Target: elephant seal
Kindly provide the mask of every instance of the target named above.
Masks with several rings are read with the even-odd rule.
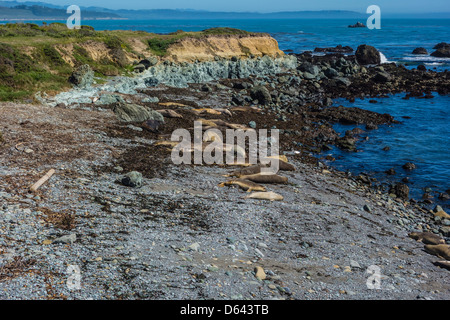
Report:
[[[257,183],[274,184],[285,184],[288,182],[288,178],[274,174],[263,174],[259,173],[259,174],[248,175],[242,176],[239,178],[252,181]]]
[[[259,174],[261,171],[261,166],[259,165],[255,165],[248,167],[233,171],[228,175],[226,176],[233,177],[239,177],[247,175]]]
[[[427,253],[434,255],[446,260],[450,260],[450,245],[442,244],[438,244],[440,245],[426,245],[425,248],[424,248]]]
[[[450,270],[450,261],[435,261],[437,262],[432,263],[436,266],[447,269],[448,270]]]
[[[429,245],[434,245],[445,244],[445,240],[436,235],[432,233],[426,232],[413,232],[409,234],[409,237],[417,241],[422,242]]]
[[[233,179],[219,184],[219,187],[221,187],[233,185],[237,185],[242,189],[247,192],[258,191],[265,192],[266,188],[260,185],[248,180],[240,179]]]
[[[284,197],[276,193],[272,192],[255,192],[245,197],[245,199],[255,199],[262,200],[277,201],[281,201],[285,198]]]

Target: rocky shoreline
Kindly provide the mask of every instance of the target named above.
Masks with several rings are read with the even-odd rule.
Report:
[[[440,207],[431,212],[421,203],[411,203],[403,183],[397,183],[389,190],[375,189],[371,179],[363,175],[353,177],[328,167],[314,155],[335,145],[348,150],[356,148],[357,130],[339,136],[333,129],[333,123],[364,124],[369,131],[380,125],[397,123],[392,117],[354,108],[330,107],[336,98],[366,98],[405,92],[405,98],[430,97],[432,91],[447,95],[450,87],[449,73],[406,69],[395,64],[371,65],[371,48],[364,48],[368,51],[351,57],[337,53],[315,56],[310,54],[210,61],[192,64],[165,62],[151,66],[134,78],[117,78],[103,86],[81,88],[52,97],[39,96],[41,105],[0,104],[4,142],[0,148],[1,201],[0,262],[0,299],[379,299],[448,299],[450,295],[448,271],[433,264],[443,259],[431,255],[440,253],[424,247],[423,237],[408,237],[411,232],[429,232],[450,243],[449,217]],[[226,125],[237,125],[259,129],[280,129],[280,149],[296,170],[279,173],[288,178],[288,184],[267,185],[267,189],[283,196],[282,201],[244,199],[245,193],[237,187],[219,187],[227,178],[223,176],[240,167],[172,165],[169,150],[163,143],[176,128],[192,129],[194,120],[200,119]],[[81,290],[70,290],[67,286],[68,266],[78,266],[81,272]],[[381,290],[372,290],[366,285],[371,265],[381,269]],[[51,168],[57,172],[36,194],[27,192],[30,186]],[[124,177],[131,172],[140,173],[130,176],[138,183],[123,185]]]

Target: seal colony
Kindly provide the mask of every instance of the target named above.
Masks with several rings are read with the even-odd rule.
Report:
[[[441,207],[431,211],[428,203],[410,200],[407,185],[382,186],[367,175],[352,176],[329,167],[319,153],[333,145],[355,152],[367,135],[353,129],[343,137],[333,130],[333,123],[363,124],[375,131],[378,126],[398,124],[393,117],[354,108],[330,107],[333,99],[340,97],[351,99],[403,92],[411,99],[436,91],[447,94],[449,86],[448,73],[407,69],[394,65],[365,64],[354,56],[334,54],[320,57],[305,53],[284,57],[234,58],[187,64],[159,61],[153,66],[138,72],[135,78],[116,78],[103,85],[61,93],[53,97],[41,95],[42,104],[0,104],[2,127],[0,182],[0,219],[6,228],[0,230],[0,298],[141,299],[448,299],[450,286],[447,267],[449,236],[445,212]],[[222,133],[229,128],[280,129],[280,171],[266,175],[260,174],[267,163],[250,164],[248,150],[235,148],[232,142],[227,148],[245,157],[245,161],[218,165],[196,164],[173,165],[170,153],[180,142],[170,140],[172,133],[181,127],[193,133],[195,121],[200,119]],[[84,290],[72,292],[66,286],[67,261],[81,267]],[[374,265],[379,266],[383,276],[380,284],[387,290],[367,290],[367,270]],[[56,173],[34,194],[29,193],[29,187],[52,168]],[[204,136],[205,147],[214,142],[225,144],[219,133]],[[196,150],[192,144],[185,149],[190,158]],[[370,51],[361,56],[370,59]]]

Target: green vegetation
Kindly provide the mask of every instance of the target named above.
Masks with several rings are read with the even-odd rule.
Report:
[[[106,77],[122,74],[129,75],[133,69],[127,56],[133,56],[137,59],[146,58],[141,54],[135,52],[130,44],[130,39],[140,41],[144,44],[148,44],[148,50],[157,56],[164,56],[171,45],[184,38],[198,38],[212,36],[245,35],[253,35],[249,32],[230,28],[217,28],[209,29],[199,32],[190,32],[178,31],[170,34],[162,35],[153,34],[140,31],[97,31],[89,26],[83,26],[77,30],[69,30],[65,24],[56,22],[48,24],[39,25],[31,23],[13,23],[0,25],[0,101],[20,100],[33,98],[35,93],[39,91],[44,91],[51,94],[70,88],[68,79],[75,67],[88,63],[94,71],[98,83],[103,82]],[[107,55],[103,58],[95,60],[88,51],[89,45],[95,46],[102,43],[107,49]]]

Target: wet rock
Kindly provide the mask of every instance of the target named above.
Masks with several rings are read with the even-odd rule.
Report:
[[[353,48],[352,48],[348,46],[343,47],[342,45],[337,45],[336,47],[322,48],[315,48],[314,52],[322,52],[341,53],[350,53],[354,51]]]
[[[336,70],[332,68],[329,68],[325,70],[324,73],[328,78],[334,78],[339,76],[339,72]]]
[[[448,47],[444,47],[439,49],[432,53],[431,52],[431,56],[435,57],[439,57],[448,58],[450,57],[450,46]]]
[[[358,22],[357,23],[353,25],[349,25],[348,28],[363,28],[367,26],[363,24],[364,23]]]
[[[450,200],[450,195],[447,193],[440,193],[438,197],[438,199],[445,201]]]
[[[391,81],[391,77],[388,73],[384,72],[378,72],[373,78],[374,81],[379,83],[383,83]]]
[[[92,85],[94,78],[94,72],[90,66],[86,64],[77,68],[72,74],[69,78],[69,82],[73,84],[75,86],[82,89],[82,88],[86,88]]]
[[[403,164],[403,169],[411,171],[411,170],[415,170],[416,169],[416,165],[413,163],[408,162],[408,164],[407,162],[404,166]]]
[[[395,169],[393,168],[390,169],[384,172],[387,174],[390,175],[395,175],[396,173]]]
[[[308,73],[314,77],[317,77],[320,71],[320,68],[317,66],[309,62],[305,62],[301,64],[298,69],[303,72],[306,73]]]
[[[258,100],[261,104],[266,105],[272,102],[272,99],[269,91],[266,87],[262,86],[256,86],[251,89],[250,94],[251,98],[255,100]]]
[[[143,177],[141,173],[134,171],[129,173],[122,178],[121,183],[125,186],[131,187],[134,188],[138,188],[142,186]]]
[[[398,197],[402,199],[407,200],[409,196],[409,188],[406,184],[400,183],[398,183],[393,186],[392,185],[389,192],[394,194]]]
[[[366,123],[365,129],[368,130],[378,130],[378,126],[377,125],[372,123],[368,123],[367,125]]]
[[[433,47],[433,49],[437,50],[435,49],[449,48],[450,46],[450,44],[448,43],[442,42]]]
[[[422,65],[417,66],[417,70],[421,71],[426,72],[427,70],[425,66],[426,65],[420,64]]]
[[[368,45],[360,45],[357,49],[357,50],[355,54],[357,62],[362,65],[367,65],[372,64],[377,65],[381,63],[381,59],[380,54],[377,49],[372,46]]]
[[[415,49],[412,52],[412,54],[421,55],[427,55],[428,53],[428,52],[425,48],[421,47],[419,47]]]
[[[337,146],[342,149],[344,150],[356,152],[356,139],[353,138],[348,136],[344,136],[346,137],[341,138],[336,141]]]

